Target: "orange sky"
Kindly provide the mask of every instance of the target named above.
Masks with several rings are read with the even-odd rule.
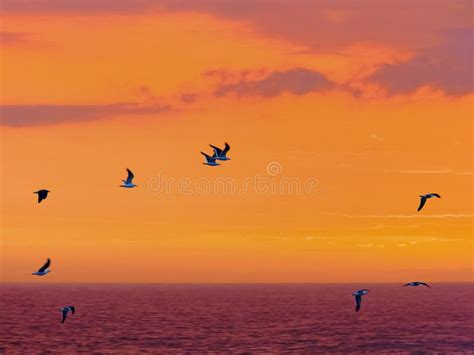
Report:
[[[472,68],[469,63],[471,25],[462,6],[439,2],[416,24],[404,16],[423,8],[402,3],[389,15],[365,0],[358,9],[349,2],[304,4],[293,7],[283,1],[274,11],[288,16],[281,24],[264,10],[268,2],[257,0],[233,7],[233,1],[214,7],[205,2],[182,2],[182,7],[163,1],[152,7],[130,0],[70,2],[47,0],[17,3],[7,0],[3,10],[1,72],[1,281],[13,282],[301,282],[472,281],[473,253]],[[205,167],[200,151],[210,151],[208,143],[221,145],[231,143],[230,160],[219,167]],[[127,167],[135,171],[137,190],[119,189]],[[53,270],[44,281],[30,276],[50,256]],[[443,199],[431,200],[418,214],[418,195],[437,191]],[[391,23],[374,33],[385,17],[404,22],[405,31],[396,31]],[[32,192],[44,187],[52,191],[47,200],[38,205]],[[281,185],[290,180],[299,190],[286,191]],[[280,170],[269,176],[268,164]],[[356,26],[362,16],[369,16],[364,25]],[[169,188],[160,190],[160,181],[166,181]]]

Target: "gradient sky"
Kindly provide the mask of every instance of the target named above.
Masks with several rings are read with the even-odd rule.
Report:
[[[48,282],[333,282],[472,281],[473,255],[473,144],[472,2],[468,1],[362,1],[279,1],[25,0],[3,0],[1,33],[1,280],[45,282],[30,276],[49,256],[53,260]],[[210,152],[209,143],[220,145],[231,143],[230,161],[215,169],[201,164],[200,150]],[[137,190],[119,189],[127,167],[135,171]],[[417,214],[419,194],[437,191],[443,199],[431,201]],[[44,187],[52,191],[48,199],[38,205],[32,192]],[[291,180],[291,191],[281,183]],[[159,189],[164,180],[169,187]]]

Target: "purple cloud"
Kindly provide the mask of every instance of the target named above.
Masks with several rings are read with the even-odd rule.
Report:
[[[285,1],[249,0],[161,0],[156,3],[166,10],[180,12],[204,12],[225,19],[247,23],[260,32],[266,35],[283,38],[304,45],[315,51],[325,48],[333,48],[347,45],[357,42],[377,42],[387,44],[408,45],[414,48],[433,39],[433,34],[455,26],[469,26],[471,22],[472,2],[468,0],[452,1],[435,0],[428,2],[421,0],[381,1],[367,0],[354,1],[348,0],[307,0]]]
[[[280,95],[286,92],[298,95],[303,95],[312,92],[316,92],[328,90],[334,87],[334,84],[324,76],[318,72],[302,68],[295,68],[284,71],[274,71],[262,79],[258,80],[249,80],[243,79],[237,83],[225,84],[221,84],[215,91],[215,96],[222,96],[234,93],[239,96],[254,95],[266,97],[272,97]]]
[[[414,91],[420,87],[426,85],[443,91],[448,95],[453,95],[458,96],[468,94],[473,91],[473,66],[472,62],[473,36],[474,32],[472,28],[449,31],[439,45],[425,50],[422,54],[416,56],[407,62],[392,64],[386,64],[380,67],[369,79],[369,81],[375,82],[385,87],[390,94],[402,94]]]
[[[115,104],[97,105],[0,105],[0,124],[7,126],[15,126],[19,127],[73,122],[97,120],[120,115],[143,115],[170,112],[171,106],[162,105],[144,106],[134,103],[113,103]]]
[[[31,14],[65,14],[69,13],[74,14],[105,14],[109,13],[132,14],[143,12],[152,8],[156,8],[158,2],[151,0],[2,0],[2,12],[7,12]]]
[[[161,11],[203,13],[229,20],[247,23],[259,32],[272,37],[279,37],[305,45],[313,50],[328,47],[338,47],[354,43],[371,41],[383,43],[408,45],[413,48],[417,47],[433,39],[433,35],[450,28],[471,26],[472,2],[468,0],[447,1],[443,0],[433,0],[428,3],[424,0],[379,1],[369,0],[305,0],[285,1],[253,0],[3,0],[1,10],[6,13],[33,14],[99,14],[119,13],[123,15],[134,15],[146,12]]]
[[[472,0],[447,1],[443,0],[410,0],[386,1],[362,0],[358,1],[344,0],[300,0],[290,1],[248,0],[2,0],[2,13],[29,14],[45,14],[98,15],[118,13],[122,15],[134,15],[146,12],[166,11],[180,13],[202,13],[226,20],[244,23],[262,35],[285,40],[305,47],[309,52],[336,51],[341,48],[356,43],[372,43],[391,46],[399,46],[413,51],[417,54],[411,62],[384,66],[370,79],[385,85],[391,93],[407,92],[424,85],[436,87],[451,95],[461,95],[470,91],[471,71],[466,64],[471,57],[469,41],[452,39],[447,40],[455,46],[450,50],[448,43],[437,47],[434,43],[447,31],[457,28],[472,28]],[[401,74],[409,76],[400,79]]]
[[[198,94],[194,93],[184,93],[180,95],[180,97],[181,101],[185,103],[191,103],[195,102],[198,98]]]

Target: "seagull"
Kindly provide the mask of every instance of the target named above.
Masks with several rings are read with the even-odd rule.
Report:
[[[138,185],[133,184],[132,181],[134,177],[134,176],[133,172],[129,169],[127,167],[126,171],[127,170],[128,175],[126,180],[122,180],[124,184],[122,185],[120,185],[120,187],[129,188],[133,188],[137,186]]]
[[[75,312],[75,307],[73,306],[67,306],[60,309],[60,310],[62,313],[62,319],[61,323],[64,323],[66,319],[69,312],[72,312],[73,315]]]
[[[230,148],[229,144],[226,141],[225,146],[225,147],[223,150],[213,145],[209,145],[214,149],[214,156],[216,156],[216,159],[219,160],[225,161],[226,160],[231,160],[226,155]]]
[[[32,273],[32,275],[41,276],[43,276],[47,274],[52,270],[48,269],[51,263],[51,259],[49,258],[48,258],[45,264],[37,271]]]
[[[205,153],[201,152],[201,154],[205,156],[206,160],[206,163],[202,163],[205,165],[214,166],[222,165],[216,162],[217,157],[215,153],[212,157],[208,155]]]
[[[414,282],[410,282],[404,285],[405,286],[425,286],[429,288],[431,288],[428,284],[423,282],[416,281]]]
[[[440,198],[442,197],[439,194],[435,193],[428,193],[430,194],[420,195],[420,204],[417,211],[420,211],[423,207],[425,204],[427,199],[435,197]]]
[[[361,306],[362,296],[368,294],[369,292],[370,291],[366,289],[363,289],[356,291],[352,294],[355,298],[356,305],[355,310],[357,312],[359,311]]]
[[[42,189],[35,192],[33,193],[38,194],[38,203],[41,203],[42,200],[46,199],[47,196],[50,191],[45,189]]]

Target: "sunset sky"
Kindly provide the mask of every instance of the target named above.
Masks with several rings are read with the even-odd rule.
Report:
[[[472,56],[473,30],[471,1],[378,1],[156,0],[2,0],[1,17],[1,246],[0,281],[15,282],[336,282],[472,281],[473,255],[473,89]],[[229,161],[217,167],[204,166],[200,151],[212,153],[208,144],[221,145],[230,143]],[[119,187],[128,167],[134,171],[138,188],[127,190]],[[52,273],[40,279],[31,275],[50,256]],[[438,192],[443,198],[429,200],[422,212],[417,212],[420,194]],[[39,205],[33,192],[44,187],[53,192]]]

